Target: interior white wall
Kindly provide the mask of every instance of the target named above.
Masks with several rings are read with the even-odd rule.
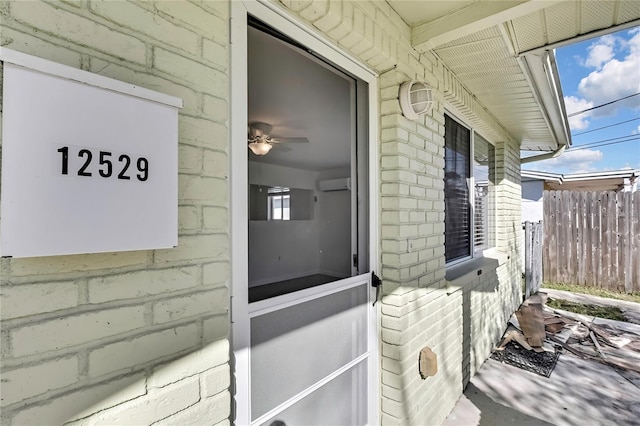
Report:
[[[318,172],[249,161],[249,183],[268,186],[281,186],[314,190],[315,198],[313,220],[270,221],[249,221],[249,288],[283,280],[321,273],[341,277],[350,276],[351,254],[351,216],[350,211],[351,191],[322,192],[318,190],[318,181],[325,179],[341,178],[350,176],[348,167],[334,168]]]
[[[318,179],[321,180],[335,179],[344,178],[350,177],[350,166],[341,166],[343,167],[338,167],[321,170],[318,174]]]
[[[249,288],[270,283],[319,273],[318,234],[317,220],[308,221],[249,221],[249,256],[251,260],[249,264]]]
[[[249,287],[257,286],[288,279],[319,273],[319,209],[316,202],[312,220],[277,221],[249,221],[249,256],[251,260],[249,264]],[[249,184],[253,184],[269,186],[283,186],[295,188],[315,190],[318,173],[311,171],[251,161],[248,165],[249,171]]]
[[[341,277],[349,276],[351,272],[351,191],[319,192],[318,198],[320,222],[320,269],[323,274]],[[319,173],[319,180],[350,177],[350,167],[339,167],[325,170]]]
[[[312,171],[282,166],[254,161],[248,161],[248,168],[249,184],[255,184],[269,186],[282,186],[314,190],[320,173]]]
[[[319,238],[320,271],[324,274],[339,277],[346,277],[351,275],[351,217],[350,213],[351,201],[351,191],[340,191],[324,192],[319,200],[320,231]]]

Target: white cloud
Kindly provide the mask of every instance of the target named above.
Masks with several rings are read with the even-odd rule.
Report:
[[[614,49],[616,42],[616,37],[610,35],[606,35],[601,37],[588,48],[588,56],[584,64],[586,66],[600,69],[603,64],[614,58],[615,54]]]
[[[627,42],[622,39],[617,39],[617,45],[610,40],[604,42],[600,42],[604,37],[600,38],[590,49],[588,62],[594,65],[599,63],[600,67],[581,80],[578,87],[578,92],[581,97],[595,105],[600,105],[630,95],[640,92],[640,43],[640,31],[632,31],[633,37]],[[635,108],[640,107],[640,96],[635,96],[625,101],[614,104],[610,107],[601,108],[593,111],[592,116],[602,116],[614,114],[619,107],[624,106]],[[607,48],[613,48],[613,46],[621,46],[627,54],[623,59],[610,58],[606,63],[598,62],[608,56]]]
[[[638,41],[638,36],[640,36],[640,26],[639,26],[629,30],[629,34],[634,34],[634,35],[630,40],[628,44],[630,51],[631,55],[639,55],[640,53],[640,41]]]
[[[635,135],[640,134],[640,124],[636,129],[632,131],[632,135]]]
[[[593,107],[594,105],[593,103],[577,97],[573,96],[565,96],[564,99],[567,115]],[[577,115],[568,119],[571,130],[581,130],[587,128],[589,125],[589,121],[587,121],[590,116],[590,111],[582,114]]]
[[[600,150],[585,149],[575,151],[569,151],[556,158],[527,164],[527,169],[556,173],[572,173],[593,172],[598,170],[595,164],[603,159],[603,154]]]

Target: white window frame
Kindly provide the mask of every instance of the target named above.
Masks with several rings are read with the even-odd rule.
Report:
[[[278,188],[278,190],[273,190],[269,187],[268,192],[267,201],[268,199],[267,208],[267,216],[268,220],[289,221],[291,216],[291,209],[290,188]],[[280,203],[280,207],[277,209],[280,210],[280,218],[274,218],[274,213],[276,209],[274,206],[274,200],[279,198]],[[285,198],[289,201],[288,215],[285,219],[285,211],[284,204]]]
[[[486,252],[495,248],[496,244],[496,235],[497,225],[495,222],[497,205],[493,204],[493,221],[489,221],[489,227],[491,227],[494,235],[494,240],[490,242],[488,246],[478,250],[475,249],[475,183],[474,169],[475,153],[475,135],[480,133],[477,129],[470,125],[466,120],[460,119],[460,115],[445,108],[444,114],[466,129],[470,131],[470,176],[467,184],[469,191],[470,217],[470,248],[470,255],[461,258],[446,262],[446,268],[467,262],[475,258],[483,257]],[[495,144],[488,138],[483,135],[480,135],[495,149]],[[496,164],[493,164],[495,174]],[[493,184],[495,192],[495,181]],[[446,223],[445,225],[445,234],[446,232]],[[444,195],[446,198],[446,191]]]
[[[475,190],[476,186],[474,166],[475,158],[476,137],[477,132],[472,129],[472,165],[471,163],[473,184],[472,227],[472,249],[473,257],[480,257],[485,252],[494,248],[496,244],[495,237],[496,224],[495,221],[496,214],[495,193],[495,183],[489,180],[488,189],[488,196],[493,198],[493,205],[490,197],[488,200],[488,204],[487,208],[489,213],[489,217],[487,223],[487,228],[484,236],[485,240],[489,239],[493,236],[493,241],[488,241],[484,247],[476,248],[476,242],[475,238],[476,232],[476,222],[475,218],[476,210],[476,192]],[[490,142],[486,138],[482,137],[494,151],[494,161],[495,159],[495,145]],[[493,165],[489,165],[488,174],[491,177],[491,167],[493,167],[494,180],[495,178],[495,160]],[[491,221],[492,216],[494,220]]]

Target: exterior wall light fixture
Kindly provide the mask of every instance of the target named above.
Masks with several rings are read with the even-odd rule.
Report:
[[[400,86],[399,93],[399,99],[403,115],[410,120],[415,120],[431,111],[433,105],[432,92],[432,88],[425,82],[413,80],[404,83]]]

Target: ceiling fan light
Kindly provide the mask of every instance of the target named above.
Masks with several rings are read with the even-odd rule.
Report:
[[[272,149],[272,145],[266,142],[253,142],[248,144],[249,149],[256,155],[260,156],[264,156],[265,155]]]

